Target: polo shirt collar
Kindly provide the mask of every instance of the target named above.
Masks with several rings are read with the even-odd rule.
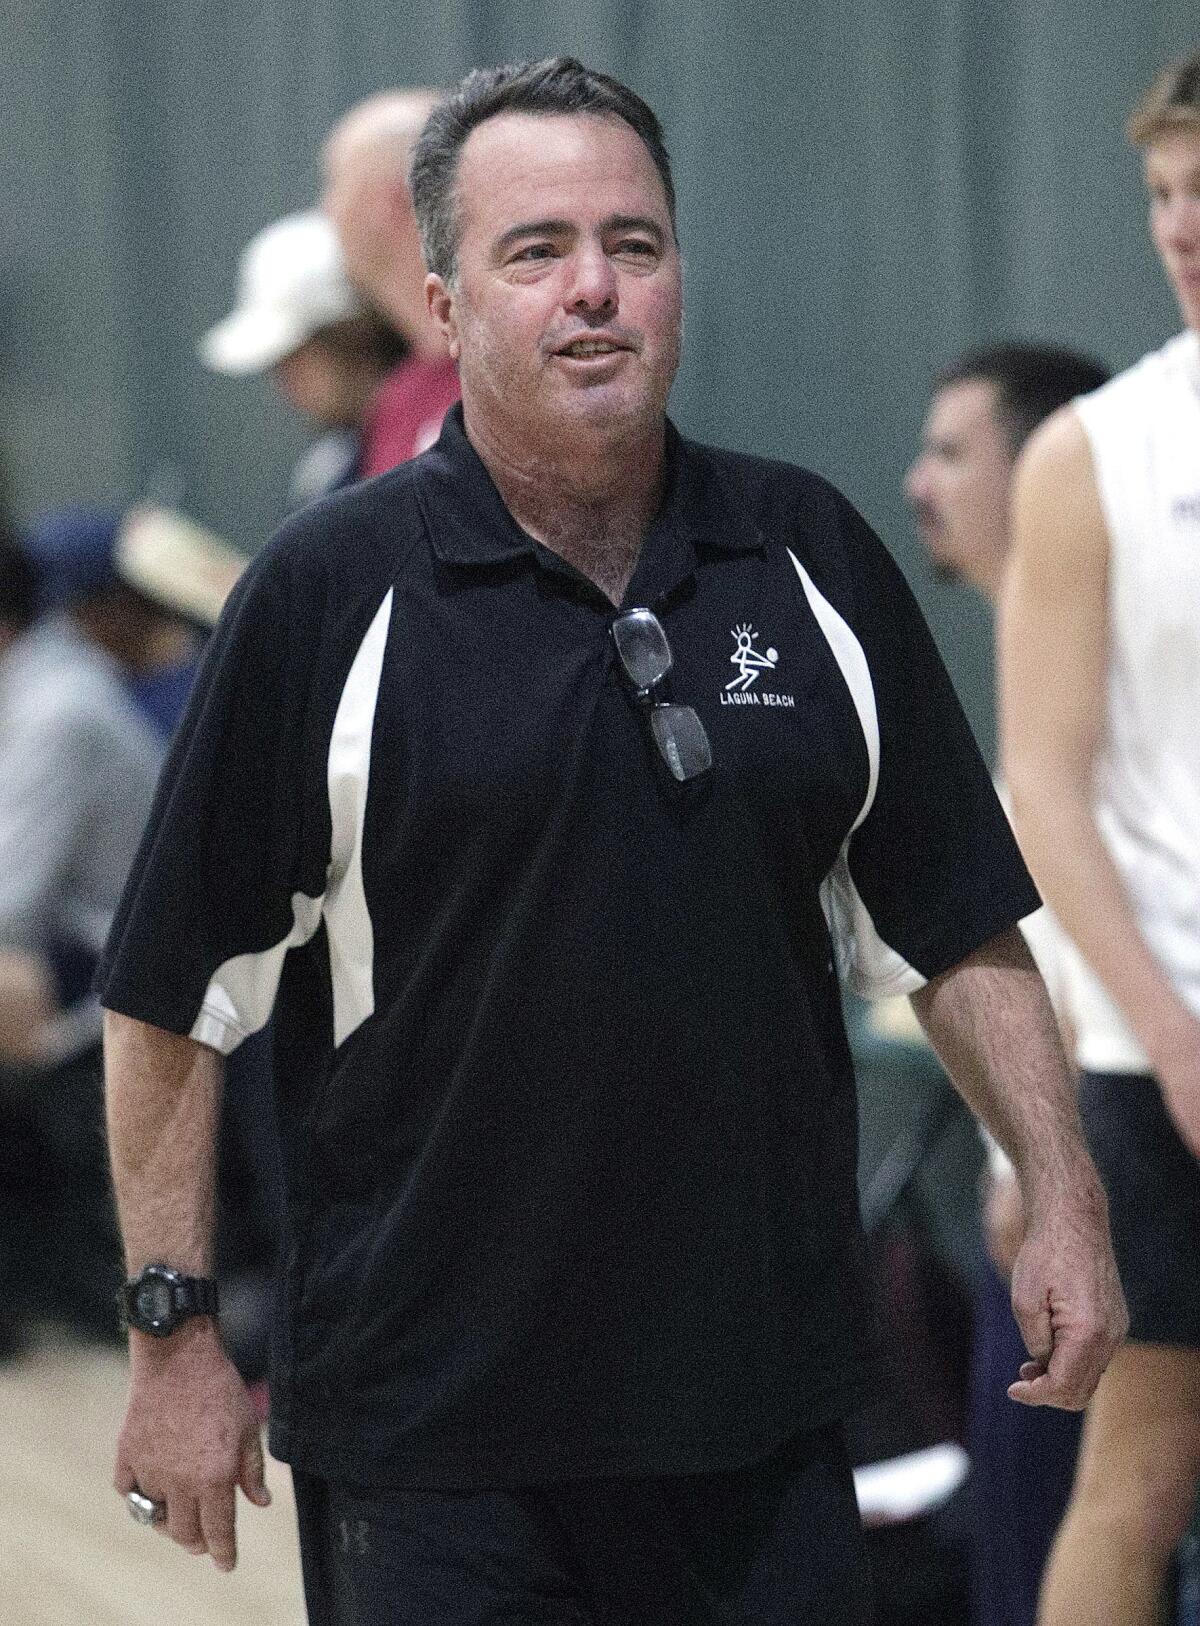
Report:
[[[521,528],[505,505],[486,468],[466,434],[461,402],[448,412],[438,442],[423,456],[417,490],[436,558],[453,566],[486,566],[530,555],[549,568],[571,569]],[[763,548],[764,538],[716,476],[716,471],[700,449],[684,439],[668,419],[666,426],[666,484],[663,504],[645,539],[634,580],[665,555],[678,557],[681,543],[698,555],[709,549],[735,553]]]

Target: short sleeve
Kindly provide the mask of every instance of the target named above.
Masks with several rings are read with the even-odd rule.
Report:
[[[152,811],[94,983],[104,1006],[227,1051],[267,1022],[287,949],[306,941],[318,928],[328,865],[330,822],[321,768],[321,709],[312,674],[320,616],[319,595],[274,543],[250,567],[232,595],[210,644],[160,781]]]
[[[843,974],[856,991],[868,998],[911,992],[1038,908],[1040,902],[937,648],[906,580],[877,537],[847,503],[841,522],[849,560],[843,612],[859,645],[869,682],[864,725],[878,766],[872,795],[825,885],[826,908]]]

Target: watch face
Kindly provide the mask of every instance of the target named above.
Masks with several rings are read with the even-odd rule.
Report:
[[[173,1307],[173,1296],[170,1284],[160,1279],[152,1278],[141,1283],[136,1294],[136,1306],[138,1316],[148,1322],[160,1322],[169,1318]]]

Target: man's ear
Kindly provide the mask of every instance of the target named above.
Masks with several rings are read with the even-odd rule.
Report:
[[[460,349],[453,292],[440,276],[430,272],[425,279],[425,292],[428,312],[445,340],[452,360],[458,361]]]

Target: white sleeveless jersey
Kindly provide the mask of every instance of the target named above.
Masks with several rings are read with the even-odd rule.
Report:
[[[1109,660],[1106,725],[1096,764],[1095,803],[1098,825],[1123,879],[1146,940],[1190,1007],[1200,1015],[1200,336],[1189,330],[1074,405],[1090,442],[1110,544],[1109,599]],[[1126,1020],[1073,947],[1066,967],[1080,1066],[1096,1071],[1148,1071],[1145,1053]]]

